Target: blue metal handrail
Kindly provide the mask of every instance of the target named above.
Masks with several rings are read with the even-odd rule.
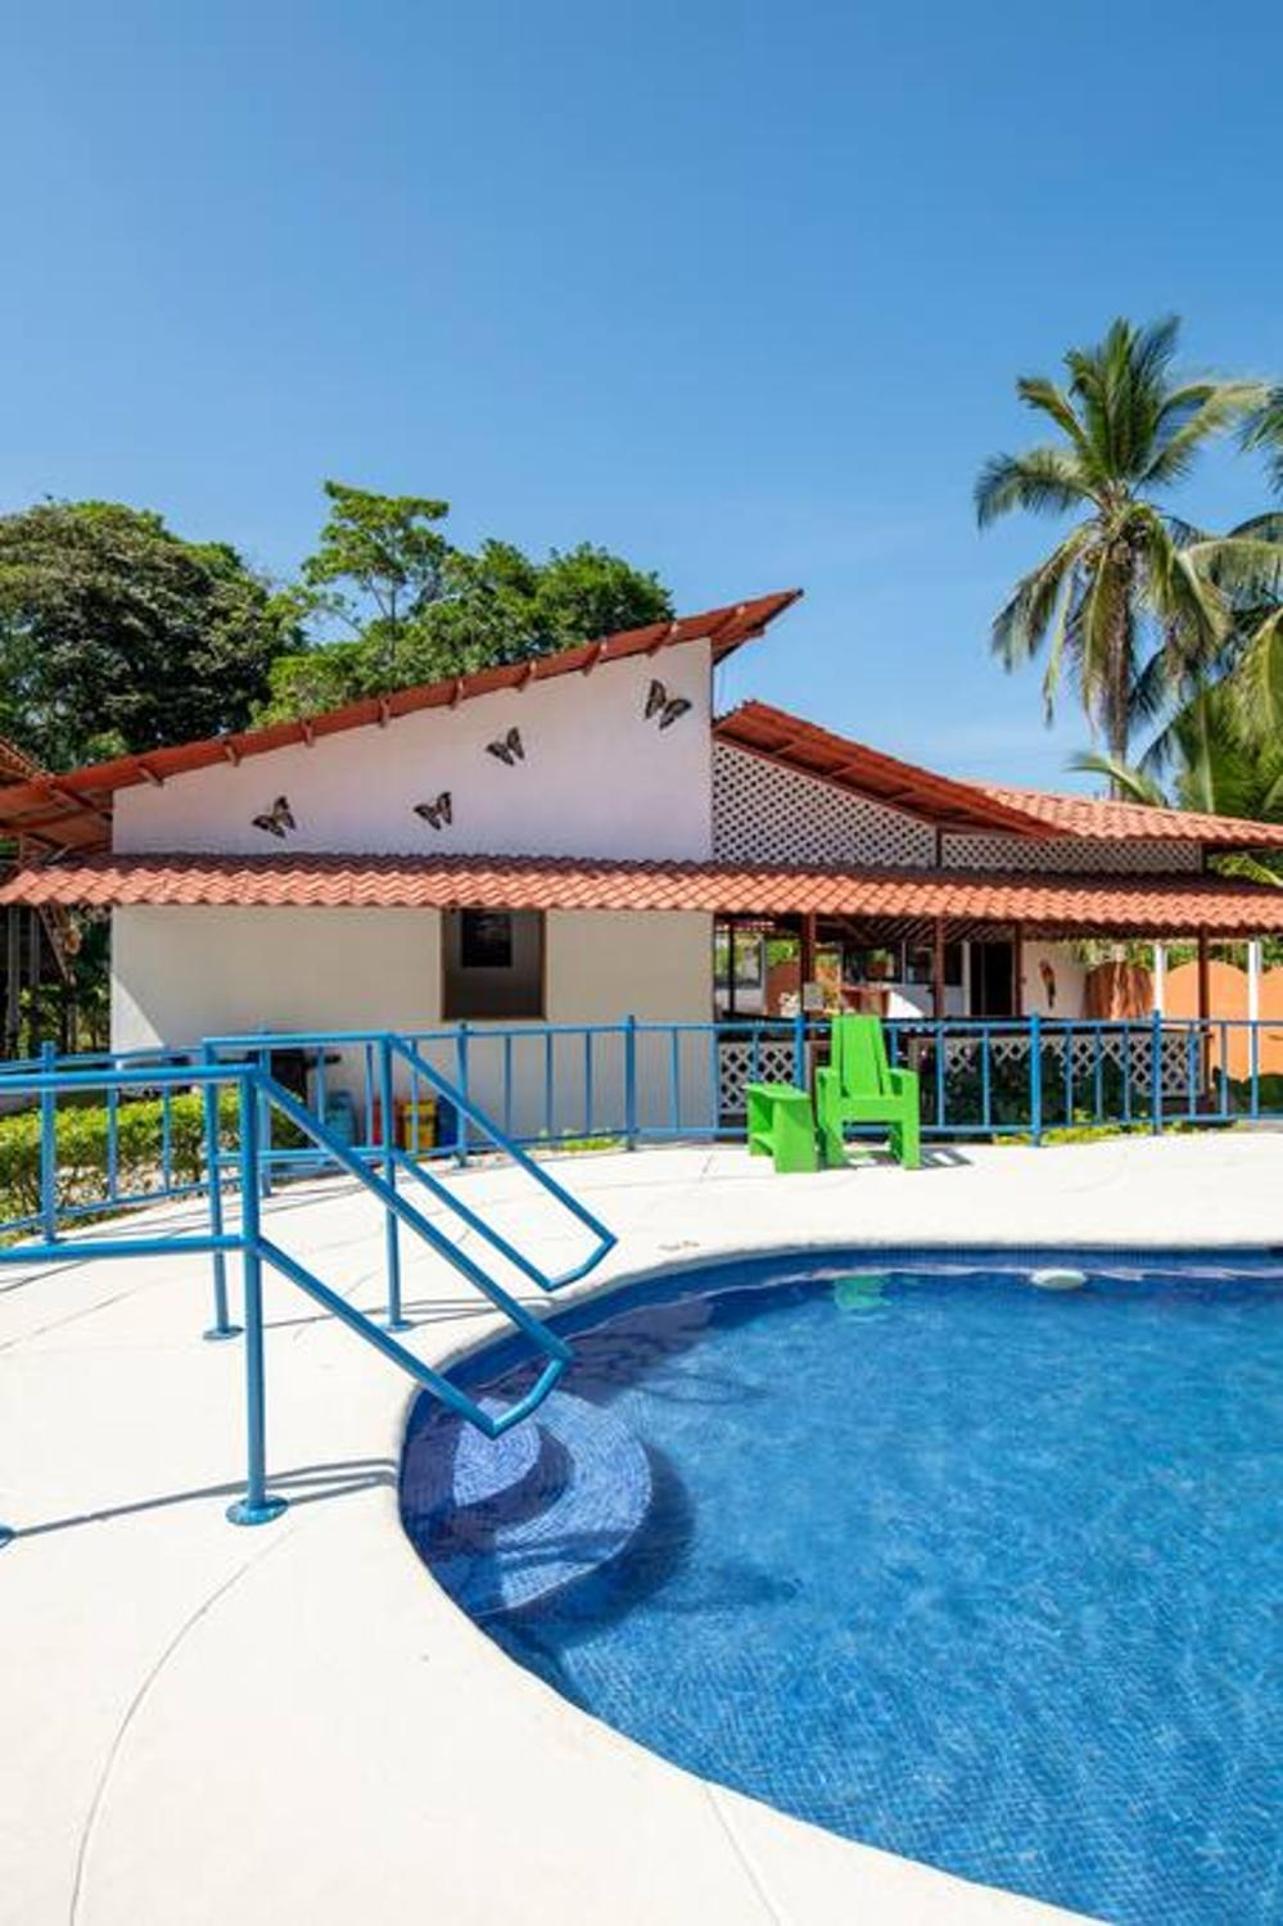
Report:
[[[503,1131],[457,1086],[447,1081],[405,1038],[394,1035],[387,1038],[389,1052],[409,1066],[414,1080],[422,1079],[454,1106],[457,1116],[472,1123],[477,1130],[592,1234],[595,1243],[586,1256],[571,1268],[551,1277],[463,1205],[461,1200],[425,1172],[417,1162],[401,1153],[397,1158],[398,1166],[417,1178],[545,1291],[552,1293],[588,1275],[617,1243],[614,1234],[543,1166],[536,1162],[516,1140]],[[382,1105],[385,1133],[389,1127],[390,1103]]]
[[[529,1417],[558,1382],[573,1354],[566,1344],[396,1190],[394,1165],[386,1179],[371,1168],[366,1157],[339,1141],[314,1114],[255,1064],[60,1070],[45,1067],[14,1079],[40,1103],[42,1144],[42,1238],[0,1248],[0,1263],[21,1264],[200,1253],[212,1255],[216,1269],[216,1326],[226,1322],[224,1258],[239,1251],[243,1263],[246,1361],[247,1471],[245,1496],[228,1510],[233,1522],[256,1525],[279,1515],[287,1502],[268,1491],[266,1472],[262,1268],[267,1263],[400,1368],[457,1415],[492,1439]],[[356,1180],[382,1204],[389,1224],[408,1228],[456,1270],[522,1333],[545,1363],[534,1383],[514,1405],[496,1415],[425,1363],[262,1231],[260,1201],[263,1115],[275,1108],[329,1160]],[[126,1091],[144,1086],[164,1091],[180,1086],[213,1095],[215,1123],[219,1090],[236,1088],[241,1222],[238,1232],[224,1228],[219,1150],[208,1172],[209,1230],[68,1240],[58,1232],[56,1110],[58,1097],[94,1090]],[[615,1240],[558,1185],[551,1185],[558,1197],[601,1232],[590,1262],[598,1262]],[[504,1238],[492,1232],[489,1241],[529,1269]],[[477,1213],[465,1210],[466,1220],[485,1229]]]

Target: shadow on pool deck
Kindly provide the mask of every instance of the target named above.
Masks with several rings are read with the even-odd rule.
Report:
[[[271,1474],[270,1487],[289,1496],[291,1508],[344,1497],[376,1488],[396,1488],[399,1468],[392,1459],[361,1458],[310,1465]],[[158,1494],[118,1505],[13,1528],[13,1545],[23,1540],[107,1523],[145,1513],[214,1499],[236,1499],[244,1493],[243,1479],[175,1492]]]

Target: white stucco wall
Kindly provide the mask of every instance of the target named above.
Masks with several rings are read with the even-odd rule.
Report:
[[[630,1013],[647,1020],[708,1022],[712,1013],[712,917],[699,912],[554,912],[547,917],[547,1019],[552,1022],[609,1021]]]
[[[188,1047],[213,1034],[266,1031],[419,1030],[441,1027],[440,918],[430,911],[138,907],[114,913],[111,1037],[115,1048]],[[704,1022],[711,1012],[711,917],[693,913],[552,912],[546,919],[546,1018],[552,1024],[613,1024],[631,1013],[644,1023]],[[544,1129],[548,1050],[553,1054],[555,1131],[617,1128],[623,1119],[623,1046],[619,1036],[545,1038],[535,1031],[504,1042],[495,1032],[522,1026],[469,1024],[470,1085],[477,1102],[522,1136]],[[673,1040],[667,1031],[638,1040],[638,1102],[641,1121],[666,1121],[672,1106]],[[712,1108],[712,1080],[707,1035],[694,1033],[676,1039],[681,1119],[687,1124],[706,1120]],[[359,1094],[360,1068],[351,1052],[330,1080]],[[451,1045],[432,1048],[428,1055],[446,1075],[456,1075],[456,1055]]]
[[[134,907],[114,912],[112,950],[112,1036],[115,1049],[192,1045],[206,1035],[252,1030],[347,1029],[367,1027],[416,1028],[436,1023],[440,1006],[440,923],[436,913],[411,910],[182,908]]]
[[[711,853],[711,659],[707,643],[692,643],[643,657],[466,701],[456,708],[426,711],[280,750],[121,791],[115,801],[114,847],[121,852],[221,851],[261,855],[311,851],[445,855],[466,853],[707,858]],[[652,678],[692,707],[666,730],[643,714]],[[253,826],[253,816],[270,811],[277,796],[286,796],[298,827],[283,841]],[[438,831],[414,813],[414,804],[435,801],[445,791],[451,796],[452,822]],[[520,732],[525,758],[509,767],[486,750],[515,726]]]

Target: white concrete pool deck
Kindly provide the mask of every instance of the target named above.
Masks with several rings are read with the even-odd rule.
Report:
[[[837,1839],[665,1764],[576,1710],[508,1661],[436,1588],[398,1528],[395,1476],[409,1382],[287,1284],[268,1283],[269,1458],[273,1486],[294,1501],[274,1525],[238,1531],[223,1520],[243,1472],[242,1346],[200,1342],[208,1311],[208,1259],[185,1257],[0,1270],[0,1518],[20,1533],[0,1554],[0,1919],[15,1926],[330,1926],[330,1922],[607,1922],[796,1923],[1019,1921],[1066,1916]],[[884,1165],[784,1180],[734,1149],[673,1149],[564,1159],[556,1170],[614,1228],[621,1243],[588,1288],[663,1266],[760,1249],[863,1243],[1256,1244],[1283,1242],[1283,1137],[1237,1132],[1051,1148],[941,1152],[916,1175]],[[382,1217],[368,1194],[334,1183],[290,1190],[268,1203],[269,1232],[365,1307],[382,1289]],[[445,1359],[498,1328],[452,1272],[408,1247],[405,1292],[418,1356]],[[456,1180],[551,1256],[551,1221],[515,1172],[480,1168]],[[171,1206],[146,1218],[199,1222],[197,1210]]]

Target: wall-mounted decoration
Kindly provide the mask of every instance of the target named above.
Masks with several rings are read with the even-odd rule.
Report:
[[[506,736],[492,741],[486,745],[487,752],[508,766],[524,760],[524,748],[519,729],[514,726],[508,730]]]
[[[450,791],[440,792],[434,802],[423,802],[413,805],[414,813],[429,823],[433,829],[439,831],[446,825],[452,823],[452,799]]]
[[[670,697],[665,684],[657,679],[652,679],[649,686],[644,713],[646,721],[658,716],[658,726],[661,731],[667,729],[690,710],[692,705],[690,700],[681,696]]]
[[[252,826],[279,839],[284,840],[287,832],[294,830],[297,826],[287,798],[283,795],[277,797],[268,811],[253,817]]]

